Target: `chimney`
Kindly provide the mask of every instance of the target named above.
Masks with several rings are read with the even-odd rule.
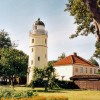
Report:
[[[77,57],[77,53],[76,52],[73,53],[75,57],[76,55]]]

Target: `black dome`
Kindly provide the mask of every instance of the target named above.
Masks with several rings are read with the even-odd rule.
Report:
[[[45,25],[41,20],[40,22],[40,18],[38,18],[38,19],[35,23],[35,25],[41,25],[45,26]]]

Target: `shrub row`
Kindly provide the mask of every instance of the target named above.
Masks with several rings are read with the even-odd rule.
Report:
[[[77,85],[76,86],[74,82],[70,81],[57,80],[56,79],[56,83],[60,88],[67,89],[79,89],[79,87]]]
[[[48,88],[52,89],[57,88],[70,89],[78,89],[80,88],[76,85],[75,84],[75,83],[71,81],[67,81],[59,80],[55,79],[53,83],[54,84],[49,84],[48,82]],[[34,79],[29,86],[30,87],[34,87],[32,88],[37,87],[45,87],[45,81],[42,80],[42,79],[38,79],[34,81]],[[51,87],[51,85],[52,85],[52,86]]]
[[[37,96],[38,94],[36,92],[33,92],[32,90],[27,90],[27,91],[16,91],[12,89],[2,89],[0,90],[0,100],[1,98],[8,99],[10,100],[12,98],[12,100],[15,100],[15,99],[20,99],[20,98],[30,98],[34,96]],[[10,99],[9,98],[10,98]]]

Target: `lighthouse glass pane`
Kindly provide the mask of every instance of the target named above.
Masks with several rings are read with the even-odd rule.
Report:
[[[37,29],[37,26],[35,26],[35,29]]]

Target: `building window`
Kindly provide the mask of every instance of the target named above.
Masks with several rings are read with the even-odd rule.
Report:
[[[34,43],[34,39],[32,39],[32,43]]]
[[[83,73],[83,67],[80,67],[80,73]]]
[[[87,67],[86,69],[86,74],[87,72]]]
[[[32,51],[33,53],[33,49],[32,47]]]
[[[31,60],[31,66],[33,64],[33,60]]]
[[[45,39],[45,45],[47,43],[47,39]]]
[[[77,73],[78,72],[78,68],[75,68],[75,72]]]
[[[96,69],[94,69],[94,74],[96,74]]]
[[[92,68],[90,68],[90,74],[92,74]]]
[[[38,57],[38,61],[40,61],[40,57]]]

